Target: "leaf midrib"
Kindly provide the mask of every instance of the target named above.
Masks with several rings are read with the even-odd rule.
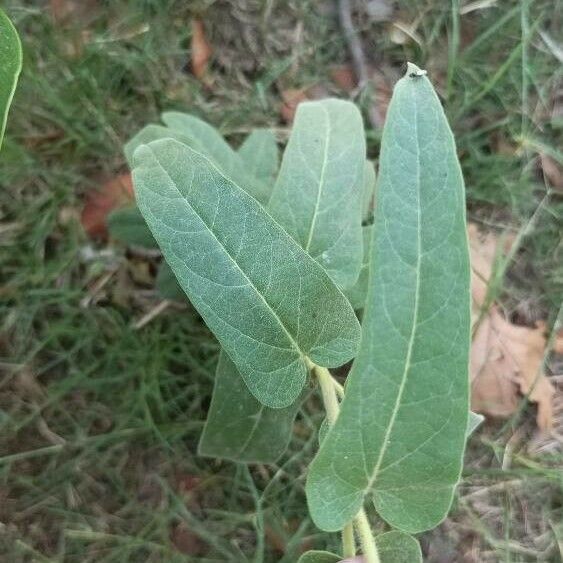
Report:
[[[261,422],[265,407],[262,403],[258,412],[253,415],[255,418],[252,428],[247,438],[241,447],[239,456],[243,456],[246,452],[251,443],[251,442],[255,435],[258,428],[260,422]]]
[[[389,439],[393,430],[402,399],[408,376],[411,365],[411,359],[414,342],[417,330],[419,306],[420,284],[420,272],[422,251],[421,236],[421,212],[420,197],[421,185],[420,172],[421,168],[420,159],[420,146],[418,134],[417,109],[416,95],[413,95],[415,116],[413,120],[415,136],[417,144],[417,197],[418,201],[417,210],[417,253],[415,294],[413,320],[402,377],[393,410],[383,440],[382,446],[375,466],[371,477],[365,490],[370,490],[373,486],[377,478],[388,447]]]
[[[330,116],[326,108],[322,104],[321,107],[325,115],[326,123],[326,141],[324,149],[323,162],[320,176],[318,184],[317,195],[313,215],[310,226],[306,245],[305,245],[304,250],[309,253],[310,246],[312,241],[320,204],[324,184],[328,158],[328,151],[330,143],[331,133],[331,125]]]
[[[301,350],[299,346],[277,313],[268,302],[252,281],[218,238],[209,226],[179,189],[174,181],[166,169],[160,162],[155,152],[151,150],[158,165],[169,179],[173,186],[180,196],[205,226],[208,231],[224,251],[236,268],[248,282],[253,289],[270,311],[281,327],[299,356],[303,359],[305,355]],[[212,162],[201,155],[219,174],[223,175]],[[232,185],[237,185],[231,181]]]

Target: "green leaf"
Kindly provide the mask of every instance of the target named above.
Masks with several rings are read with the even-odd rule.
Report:
[[[301,555],[297,563],[338,563],[342,561],[342,557],[332,553],[326,551],[322,551],[312,550],[314,551],[309,551]]]
[[[177,301],[184,301],[187,299],[185,293],[180,286],[172,270],[164,259],[160,264],[156,278],[155,286],[160,296],[166,299]]]
[[[208,157],[219,169],[224,175],[261,202],[265,203],[270,197],[271,185],[253,176],[242,157],[226,142],[220,133],[213,126],[194,116],[178,112],[164,112],[162,116],[163,122],[171,129],[191,139],[188,145],[196,151]]]
[[[381,563],[423,563],[422,555],[419,543],[416,539],[409,535],[399,531],[390,531],[377,536],[375,541],[379,554]]]
[[[352,308],[324,271],[264,210],[256,200],[220,173],[210,161],[185,145],[171,139],[164,139],[141,146],[135,152],[133,178],[139,207],[179,283],[241,373],[250,390],[260,402],[274,408],[283,408],[294,402],[301,392],[308,374],[306,357],[325,367],[340,366],[355,355],[360,335],[360,327]]]
[[[8,111],[13,98],[17,82],[22,66],[22,50],[20,40],[16,30],[4,12],[0,8],[0,149],[1,147],[6,125]]]
[[[110,235],[114,238],[128,245],[134,245],[146,248],[157,248],[158,246],[139,209],[135,206],[113,210],[108,217],[108,227]]]
[[[239,149],[238,152],[244,163],[247,168],[248,173],[272,187],[279,167],[279,158],[277,142],[273,131],[266,129],[256,129],[247,137]]]
[[[362,228],[364,255],[359,277],[355,284],[350,288],[343,291],[343,292],[348,299],[355,310],[359,310],[364,308],[368,288],[369,268],[369,264],[373,226],[369,225]]]
[[[267,210],[307,252],[320,263],[339,287],[348,287],[354,284],[359,276],[362,259],[361,213],[362,209],[364,164],[366,151],[362,119],[358,110],[352,103],[339,100],[329,99],[321,101],[306,102],[299,105],[290,139],[284,153],[280,171]]]
[[[224,351],[221,351],[218,362],[212,399],[204,429],[200,440],[198,453],[204,456],[224,458],[239,462],[274,463],[286,449],[290,439],[294,420],[300,405],[299,399],[285,409],[272,409],[258,402],[249,391],[236,367]]]
[[[366,160],[364,167],[364,182],[362,204],[362,217],[364,221],[368,221],[371,217],[373,212],[376,184],[376,174],[374,164],[372,161]]]
[[[325,417],[322,421],[318,431],[318,442],[320,446],[328,433],[330,427],[327,419]]]
[[[329,432],[311,466],[306,489],[312,517],[321,530],[339,530],[358,513],[366,496],[372,497],[378,512],[391,526],[411,533],[435,527],[446,516],[460,475],[468,414],[468,361],[470,328],[469,270],[463,181],[452,134],[440,103],[428,79],[412,64],[405,77],[397,83],[384,126],[370,265],[370,277],[360,350],[349,375],[339,417]]]
[[[140,146],[160,139],[171,138],[195,148],[201,148],[197,142],[193,138],[182,133],[161,125],[149,124],[142,129],[131,139],[124,145],[124,153],[130,168],[133,169],[133,156],[136,149]],[[193,146],[195,143],[196,147]]]

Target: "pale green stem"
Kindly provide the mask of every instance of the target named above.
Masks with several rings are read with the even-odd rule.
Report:
[[[342,532],[343,556],[345,558],[353,558],[356,554],[356,546],[353,525],[350,521],[344,528]]]
[[[344,528],[342,532],[343,553],[344,557],[353,557],[356,552],[356,548],[354,538],[354,527],[356,528],[361,544],[365,563],[380,563],[379,557],[373,536],[365,511],[362,509],[352,523],[347,524]],[[332,376],[327,368],[318,366],[307,359],[307,364],[310,370],[317,376],[326,412],[329,425],[333,425],[338,416],[340,408],[337,396],[338,387],[340,387],[343,396],[344,391],[342,387]]]
[[[328,424],[333,425],[337,418],[339,413],[339,405],[337,395],[337,385],[340,385],[333,378],[328,369],[319,366],[307,360],[308,367],[317,377],[321,391],[327,417]],[[356,553],[353,527],[350,522],[342,531],[342,537],[343,553],[344,557],[353,557]]]
[[[344,398],[344,392],[345,394],[344,387],[333,377],[332,376],[332,381],[338,396],[341,400]]]
[[[339,405],[334,384],[333,379],[328,369],[315,365],[314,372],[317,376],[321,390],[324,405],[326,410],[328,423],[332,426],[335,422],[339,413]]]
[[[363,508],[358,514],[354,520],[354,524],[358,534],[362,548],[364,563],[380,563],[380,560],[371,529],[367,516]]]

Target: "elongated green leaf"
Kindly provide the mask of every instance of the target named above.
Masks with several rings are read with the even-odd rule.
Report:
[[[233,170],[238,168],[242,163],[242,159],[238,158],[236,153],[225,140],[219,131],[206,122],[192,115],[178,112],[163,112],[162,119],[167,127],[183,134],[193,139],[198,145],[195,149],[209,157],[213,162],[222,163],[223,171],[227,175],[230,167]]]
[[[217,366],[215,383],[212,399],[203,433],[200,440],[199,451],[200,455],[229,459],[240,462],[252,462],[267,463],[274,462],[286,449],[290,439],[294,420],[300,404],[299,400],[285,409],[272,409],[258,402],[249,391],[242,377],[234,364],[225,353],[221,352]],[[276,139],[272,131],[265,129],[256,129],[247,137],[238,152],[245,164],[247,172],[272,187],[279,164],[278,149]]]
[[[4,12],[0,8],[0,149],[1,147],[7,120],[8,111],[11,104],[22,65],[22,51],[19,37],[14,27]]]
[[[266,463],[275,461],[285,450],[291,436],[292,424],[299,406],[299,401],[285,409],[271,409],[260,404],[251,394],[235,366],[225,353],[221,352],[217,368],[215,386],[205,428],[200,441],[199,452],[204,455],[244,462],[255,462]],[[246,158],[249,172],[273,185],[273,177],[277,170],[278,163],[277,147],[274,135],[269,130],[257,130],[250,135],[240,150],[241,157]],[[110,234],[125,243],[149,247],[157,246],[153,236],[137,207],[114,211],[108,219]],[[189,145],[193,140],[167,127],[149,125],[139,132],[125,147],[126,155],[130,163],[135,149],[140,145],[162,138],[172,138]],[[155,287],[163,298],[181,301],[187,298],[170,267],[164,260],[159,268]]]
[[[136,149],[140,146],[160,139],[171,138],[188,145],[197,150],[202,150],[202,147],[191,137],[182,133],[161,125],[149,124],[142,129],[131,139],[124,145],[124,152],[130,168],[133,169],[133,155]]]
[[[410,532],[428,529],[440,522],[448,511],[461,469],[468,415],[469,273],[463,182],[452,135],[438,98],[427,78],[411,64],[407,75],[397,83],[390,105],[383,134],[367,303],[363,320],[362,344],[346,384],[346,393],[337,422],[332,426],[311,466],[307,484],[308,503],[315,523],[324,530],[340,530],[360,509],[366,495],[371,496],[380,515],[395,528]]]
[[[136,206],[132,206],[115,210],[108,215],[108,229],[111,236],[116,239],[128,245],[134,245],[146,248],[157,248],[158,246],[140,211]]]
[[[341,365],[354,356],[358,346],[360,328],[351,306],[320,266],[269,216],[255,199],[222,175],[210,161],[185,145],[171,139],[164,139],[140,146],[135,152],[133,177],[138,205],[162,251],[182,287],[241,373],[251,391],[259,401],[273,408],[288,407],[299,395],[307,377],[306,357],[325,367]]]
[[[297,563],[339,563],[342,559],[342,557],[332,553],[326,551],[322,551],[312,550],[314,551],[309,551],[301,555]]]
[[[275,135],[270,129],[256,129],[247,137],[239,149],[238,152],[246,167],[248,172],[258,179],[273,187],[273,183],[279,167],[279,159],[278,148]]]
[[[374,207],[374,203],[376,184],[376,175],[374,163],[368,160],[366,160],[364,168],[364,181],[362,207],[362,219],[367,222],[371,217]]]
[[[300,400],[283,409],[272,409],[258,402],[250,392],[236,367],[224,351],[222,351],[218,362],[212,399],[203,433],[200,440],[198,453],[205,456],[224,458],[239,462],[274,463],[286,449],[290,439],[294,420],[300,405]]]
[[[408,534],[398,531],[391,531],[382,534],[376,537],[375,541],[379,554],[381,563],[422,563],[423,560],[420,546],[417,540]]]
[[[329,99],[320,101],[303,103],[299,105],[290,139],[284,153],[280,171],[268,207],[269,212],[306,251],[321,264],[339,287],[349,287],[355,283],[359,275],[362,259],[361,220],[364,165],[366,152],[362,119],[358,110],[351,102]]]
[[[221,172],[239,186],[264,204],[269,198],[272,186],[255,177],[247,167],[242,157],[227,143],[219,132],[213,126],[194,116],[178,112],[166,112],[162,114],[162,118],[167,127],[191,139],[188,145],[198,152],[206,156],[218,167]]]
[[[371,243],[373,226],[362,227],[364,251],[364,257],[362,263],[362,267],[357,281],[351,288],[344,290],[344,294],[348,299],[355,310],[359,310],[364,308],[368,288],[369,268],[369,262],[371,250]]]

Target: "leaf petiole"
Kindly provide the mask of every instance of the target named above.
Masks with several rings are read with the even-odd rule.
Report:
[[[379,557],[371,529],[365,511],[362,509],[354,519],[352,523],[347,523],[342,532],[343,553],[344,557],[353,557],[356,551],[353,531],[355,527],[358,534],[362,548],[365,563],[380,563]],[[324,406],[327,414],[327,420],[330,426],[334,424],[338,416],[340,409],[337,394],[338,393],[343,397],[344,393],[344,389],[333,377],[327,368],[316,365],[307,358],[306,362],[311,372],[315,374],[319,383]]]
[[[324,406],[326,411],[328,424],[332,426],[335,422],[338,416],[339,410],[339,405],[336,391],[335,382],[328,369],[317,365],[307,359],[307,364],[312,372],[316,375],[321,391]]]
[[[358,514],[354,519],[354,525],[359,536],[365,563],[380,563],[380,559],[373,535],[364,509],[362,508]]]
[[[344,528],[342,532],[343,558],[353,558],[356,554],[356,546],[353,525],[350,521]]]
[[[337,395],[341,401],[344,397],[345,391],[344,392],[344,387],[337,381],[335,377],[331,375],[332,381],[332,383],[335,388]]]

